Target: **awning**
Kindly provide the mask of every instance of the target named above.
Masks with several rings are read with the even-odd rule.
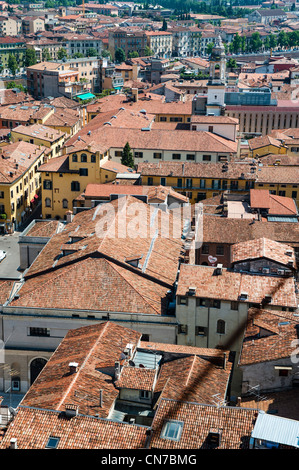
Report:
[[[78,95],[75,97],[78,98],[82,100],[85,100],[95,98],[95,97],[96,96],[91,93],[86,93]]]

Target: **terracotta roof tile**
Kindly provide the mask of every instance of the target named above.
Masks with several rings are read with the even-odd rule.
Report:
[[[209,443],[208,436],[211,431],[220,431],[221,435],[221,440],[218,448],[223,449],[248,449],[250,437],[252,432],[257,414],[256,410],[226,406],[221,407],[196,403],[182,403],[178,401],[164,399],[161,401],[152,425],[153,431],[153,436],[151,440],[151,448],[156,449],[208,449],[213,447]],[[183,423],[182,435],[178,441],[162,438],[161,433],[165,420],[175,420]]]
[[[241,354],[239,362],[240,366],[245,365],[267,362],[284,358],[290,358],[294,350],[294,344],[291,343],[298,338],[297,333],[297,329],[298,321],[294,318],[286,317],[283,312],[260,310],[257,313],[255,309],[249,310],[249,320],[243,343]],[[272,334],[260,334],[260,331],[268,330]]]
[[[50,436],[59,438],[58,449],[64,449],[68,450],[79,449],[140,449],[144,448],[147,440],[147,427],[118,422],[87,416],[77,416],[71,419],[66,419],[59,412],[50,410],[42,410],[33,408],[19,407],[18,413],[11,426],[0,443],[0,448],[5,449],[9,448],[11,439],[17,437],[17,441],[18,449],[45,449]]]
[[[264,275],[254,275],[230,271],[223,267],[222,274],[215,275],[215,268],[205,266],[181,264],[180,274],[177,291],[177,296],[186,296],[190,286],[196,287],[196,297],[224,300],[225,301],[240,301],[242,293],[247,293],[247,297],[244,301],[248,303],[263,303],[268,295],[272,297],[269,306],[288,306],[296,309],[298,303],[295,292],[295,284],[293,278],[283,278]]]
[[[242,262],[246,260],[251,260],[255,259],[266,258],[278,263],[287,266],[291,260],[295,269],[296,265],[296,262],[294,249],[288,245],[283,244],[263,237],[262,238],[248,241],[236,244],[231,247],[231,263],[235,263]],[[289,256],[288,251],[292,252]]]

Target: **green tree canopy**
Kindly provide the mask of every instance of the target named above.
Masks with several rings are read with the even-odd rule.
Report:
[[[98,54],[96,49],[91,47],[92,48],[88,48],[86,53],[87,57],[97,57]]]
[[[139,57],[139,55],[137,51],[132,51],[134,52],[130,52],[128,55],[128,58],[135,58]]]
[[[11,54],[9,54],[8,63],[8,68],[13,76],[15,76],[18,69],[18,64],[15,55]]]
[[[34,49],[26,49],[26,51],[24,57],[24,63],[25,67],[29,67],[36,64],[37,62],[36,53]]]
[[[116,48],[115,53],[115,60],[117,63],[121,63],[125,61],[126,60],[126,56],[124,50],[121,48]]]
[[[130,146],[128,142],[127,142],[124,147],[122,153],[121,163],[126,166],[129,167],[134,168],[134,159],[132,151]]]
[[[213,46],[214,48],[214,43],[211,42],[207,44],[206,49],[207,54],[210,55],[212,52]]]
[[[63,60],[61,59],[67,58],[67,53],[66,49],[62,48],[60,48],[57,53],[57,56],[58,60]]]
[[[52,58],[48,49],[49,48],[45,48],[42,52],[42,60],[45,61],[51,61],[52,59]]]
[[[147,46],[145,46],[144,52],[144,56],[146,57],[151,56],[154,54],[152,50]]]

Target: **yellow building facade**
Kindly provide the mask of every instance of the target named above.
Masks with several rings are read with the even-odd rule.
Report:
[[[191,163],[185,162],[179,163],[161,162],[159,167],[158,165],[143,163],[138,165],[137,172],[141,174],[142,185],[159,185],[170,186],[176,191],[188,197],[191,205],[201,200],[216,196],[221,193],[228,190],[232,193],[239,194],[243,192],[247,192],[254,187],[255,175],[251,169],[251,165],[245,164],[228,163],[228,168],[226,164],[218,163]]]
[[[1,148],[2,158],[0,164],[1,172],[0,185],[0,233],[11,232],[16,229],[22,224],[35,208],[40,196],[41,177],[38,170],[40,166],[44,163],[46,158],[45,151],[45,147],[41,147],[23,142],[18,142]],[[3,168],[7,176],[3,178]]]
[[[42,218],[56,218],[65,219],[67,211],[72,210],[76,205],[76,200],[83,192],[89,183],[99,184],[113,181],[118,173],[128,169],[122,165],[108,160],[108,150],[97,150],[90,146],[50,160],[39,168],[41,177],[42,199]]]
[[[48,158],[58,156],[62,148],[66,138],[66,134],[60,130],[58,130],[42,125],[34,124],[30,126],[19,126],[15,128],[11,131],[11,141],[14,142],[22,141],[27,142],[39,146],[43,146],[47,148],[47,154]]]

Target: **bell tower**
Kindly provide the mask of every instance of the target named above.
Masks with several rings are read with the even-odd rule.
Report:
[[[226,56],[225,49],[220,36],[217,37],[216,43],[212,50],[210,58],[210,65],[209,70],[210,76],[207,84],[208,88],[208,93],[206,109],[206,114],[221,115],[225,105],[225,98],[226,76]]]

